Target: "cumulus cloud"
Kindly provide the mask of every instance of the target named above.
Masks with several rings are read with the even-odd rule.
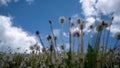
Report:
[[[35,1],[33,0],[26,0],[26,3],[27,1],[29,5],[33,4],[31,3]]]
[[[15,3],[21,1],[19,0],[0,0],[0,5],[7,6],[8,6],[9,3],[14,2]],[[35,1],[33,0],[25,0],[29,5],[33,4],[31,3]]]
[[[117,32],[120,32],[120,27],[119,29],[120,23],[120,7],[119,9],[120,4],[120,0],[81,0],[79,1],[81,5],[82,4],[83,13],[85,17],[85,18],[88,22],[87,21],[87,25],[89,25],[96,22],[96,21],[100,20],[101,15],[105,16],[109,16],[108,17],[112,14],[113,14],[114,18],[113,22],[111,23],[113,23],[111,27],[111,31],[113,34]]]
[[[29,52],[29,46],[34,45],[36,42],[35,36],[30,35],[26,32],[24,31],[20,28],[16,27],[12,25],[12,18],[10,17],[0,15],[0,51],[7,51],[5,50],[9,47],[14,50],[17,50],[15,49],[20,48],[20,52],[22,52],[26,50],[26,48]]]
[[[6,7],[8,3],[12,1],[10,0],[0,0],[0,5],[5,5]]]

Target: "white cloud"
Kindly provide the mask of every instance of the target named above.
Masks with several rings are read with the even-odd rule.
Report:
[[[35,1],[33,0],[26,0],[26,3],[27,1],[29,5],[33,4],[31,3]]]
[[[6,7],[8,3],[12,1],[10,0],[0,0],[0,5],[5,5]]]
[[[119,9],[120,4],[120,0],[81,0],[79,1],[82,5],[83,12],[85,16],[85,19],[90,22],[87,23],[87,25],[90,25],[92,21],[92,23],[93,23],[98,20],[100,20],[100,17],[98,17],[102,15],[101,14],[108,16],[109,17],[112,13],[114,17],[113,23],[111,27],[111,31],[113,34],[117,32],[120,32],[120,26],[119,28],[120,24],[120,7]]]
[[[8,4],[12,2],[16,3],[20,1],[21,0],[0,0],[0,7],[1,5],[4,6],[8,6]],[[34,2],[34,0],[23,0],[26,1],[29,5],[33,4],[31,3]]]
[[[4,16],[0,15],[0,42],[1,40],[0,45],[0,51],[4,51],[9,47],[10,47],[15,50],[16,49],[19,47],[21,48],[21,52],[25,51],[27,48],[29,51],[29,46],[34,45],[36,42],[36,40],[34,36],[30,35],[26,32],[24,31],[20,28],[13,26],[12,23],[11,17]]]
[[[94,4],[95,6],[96,0],[80,0],[80,3],[82,4],[83,14],[84,12],[85,16],[88,16],[95,15],[96,12],[95,11]]]

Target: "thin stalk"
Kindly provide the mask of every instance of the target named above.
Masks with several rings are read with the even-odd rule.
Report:
[[[62,23],[62,31],[61,29],[62,33],[62,42],[64,45],[64,37],[63,33],[64,25]]]
[[[84,39],[83,30],[81,30],[81,48],[82,60],[81,68],[84,68]]]
[[[105,42],[106,32],[107,31],[103,30],[103,41],[102,45],[105,46],[104,44]]]
[[[117,43],[118,45],[119,40],[116,40],[115,44],[114,45],[114,51],[117,47]]]
[[[91,34],[92,36],[92,30],[91,30],[89,35],[88,44],[90,44]]]
[[[38,37],[42,45],[45,50],[45,53],[47,53],[45,47],[45,46],[42,40],[40,35],[38,35]]]
[[[70,30],[71,26],[70,25],[72,23],[69,22],[68,26],[69,25],[69,39],[70,49],[70,53],[71,51],[72,46],[71,39],[71,31]]]
[[[50,27],[52,35],[54,45],[53,43],[54,47],[54,50],[56,54],[55,47],[56,46],[57,46],[55,42],[54,36],[55,38],[52,26],[52,22],[50,25]]]
[[[80,37],[78,37],[78,54],[80,54],[80,50],[81,46]]]
[[[108,43],[110,32],[111,27],[110,25],[109,29],[106,40],[105,52],[106,54]]]
[[[73,36],[73,54],[74,52],[74,46],[75,38]]]

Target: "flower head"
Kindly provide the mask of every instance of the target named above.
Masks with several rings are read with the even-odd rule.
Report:
[[[69,17],[68,20],[71,21],[71,17]]]
[[[36,35],[39,35],[39,31],[36,31]]]
[[[56,36],[54,36],[54,40],[57,40],[59,38]]]
[[[33,50],[35,48],[32,46],[30,46],[30,50]]]
[[[71,23],[71,28],[75,26],[75,24],[73,23]]]
[[[102,22],[103,27],[108,27],[109,26],[108,23],[107,23],[103,21]]]
[[[118,32],[115,34],[115,38],[118,40],[120,40],[120,32]]]
[[[73,35],[75,37],[79,37],[80,36],[80,32],[79,31],[75,31]]]
[[[93,23],[92,26],[91,24],[89,28],[91,29],[95,28],[94,27]]]
[[[79,17],[77,20],[78,25],[79,24],[81,23],[81,19]]]
[[[85,27],[85,25],[84,20],[80,25],[79,29],[80,28],[82,31]]]
[[[59,19],[59,20],[62,25],[65,21],[65,17],[63,16],[62,15]]]
[[[49,20],[49,24],[52,24],[52,22],[53,21]]]
[[[103,30],[104,26],[102,25],[98,25],[96,28],[97,31],[100,32]]]
[[[65,47],[62,43],[61,48],[63,51],[65,48]]]
[[[51,40],[51,36],[49,35],[47,35],[46,38],[47,41],[50,41]]]

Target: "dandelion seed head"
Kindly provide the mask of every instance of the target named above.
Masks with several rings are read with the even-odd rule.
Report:
[[[52,22],[53,21],[49,20],[49,24],[52,24]]]
[[[58,38],[55,34],[54,39],[55,40],[59,39]]]
[[[80,25],[79,27],[81,31],[82,30],[86,27],[85,26],[84,20]]]
[[[80,24],[81,24],[81,19],[79,18],[77,18],[77,23]]]
[[[50,41],[51,40],[51,36],[49,35],[47,35],[46,38],[47,41]]]
[[[65,17],[63,16],[62,15],[59,19],[59,20],[62,25],[65,21]]]
[[[36,31],[36,35],[39,35],[39,31]]]
[[[120,40],[120,32],[118,32],[115,34],[115,38],[118,40]]]

